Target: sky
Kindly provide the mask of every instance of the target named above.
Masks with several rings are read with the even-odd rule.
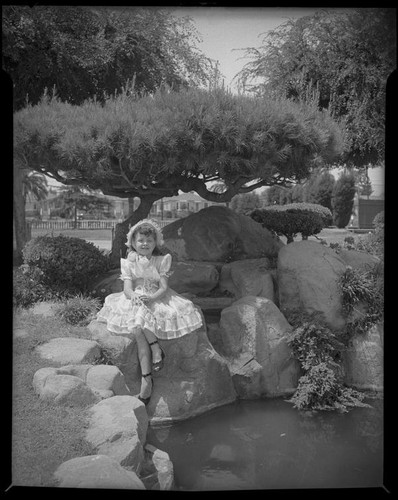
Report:
[[[171,8],[173,15],[177,17],[190,16],[203,39],[197,46],[204,54],[213,59],[219,61],[219,69],[225,77],[225,84],[233,93],[237,88],[233,79],[242,69],[249,59],[243,57],[245,51],[240,49],[245,49],[249,47],[259,47],[263,37],[260,35],[279,26],[291,18],[296,18],[307,15],[312,15],[317,9],[313,8],[259,7],[192,7]]]

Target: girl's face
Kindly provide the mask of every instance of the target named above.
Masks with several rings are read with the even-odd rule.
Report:
[[[152,253],[156,246],[155,238],[151,235],[146,235],[137,233],[134,239],[134,245],[136,250],[139,255],[145,256],[149,258],[152,254]]]

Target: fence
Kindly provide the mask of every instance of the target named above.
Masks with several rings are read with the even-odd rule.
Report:
[[[55,230],[70,229],[114,229],[117,224],[122,220],[58,220],[38,221],[36,220],[28,223],[29,229],[51,229]],[[174,221],[174,219],[167,219],[163,220],[157,220],[157,222],[162,228]]]

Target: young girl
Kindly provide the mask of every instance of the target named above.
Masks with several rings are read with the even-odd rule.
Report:
[[[168,287],[168,278],[172,260],[171,254],[159,255],[159,249],[163,244],[163,236],[160,228],[152,219],[145,219],[132,226],[127,235],[128,254],[126,259],[121,258],[121,278],[124,282],[123,292],[110,294],[105,299],[104,305],[97,315],[98,320],[106,323],[109,331],[118,334],[134,334],[137,340],[138,354],[142,373],[141,388],[138,398],[146,404],[149,402],[153,384],[152,375],[152,370],[157,371],[161,369],[165,355],[159,344],[157,339],[167,340],[181,337],[198,329],[202,324],[202,317],[192,302],[178,294]]]

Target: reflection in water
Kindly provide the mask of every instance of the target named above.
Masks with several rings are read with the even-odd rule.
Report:
[[[305,488],[382,487],[382,400],[370,400],[371,408],[356,408],[347,413],[327,412],[304,413],[297,410],[290,404],[280,399],[240,401],[214,410],[204,415],[178,423],[166,428],[148,428],[148,442],[167,452],[174,465],[176,490],[215,490]]]

